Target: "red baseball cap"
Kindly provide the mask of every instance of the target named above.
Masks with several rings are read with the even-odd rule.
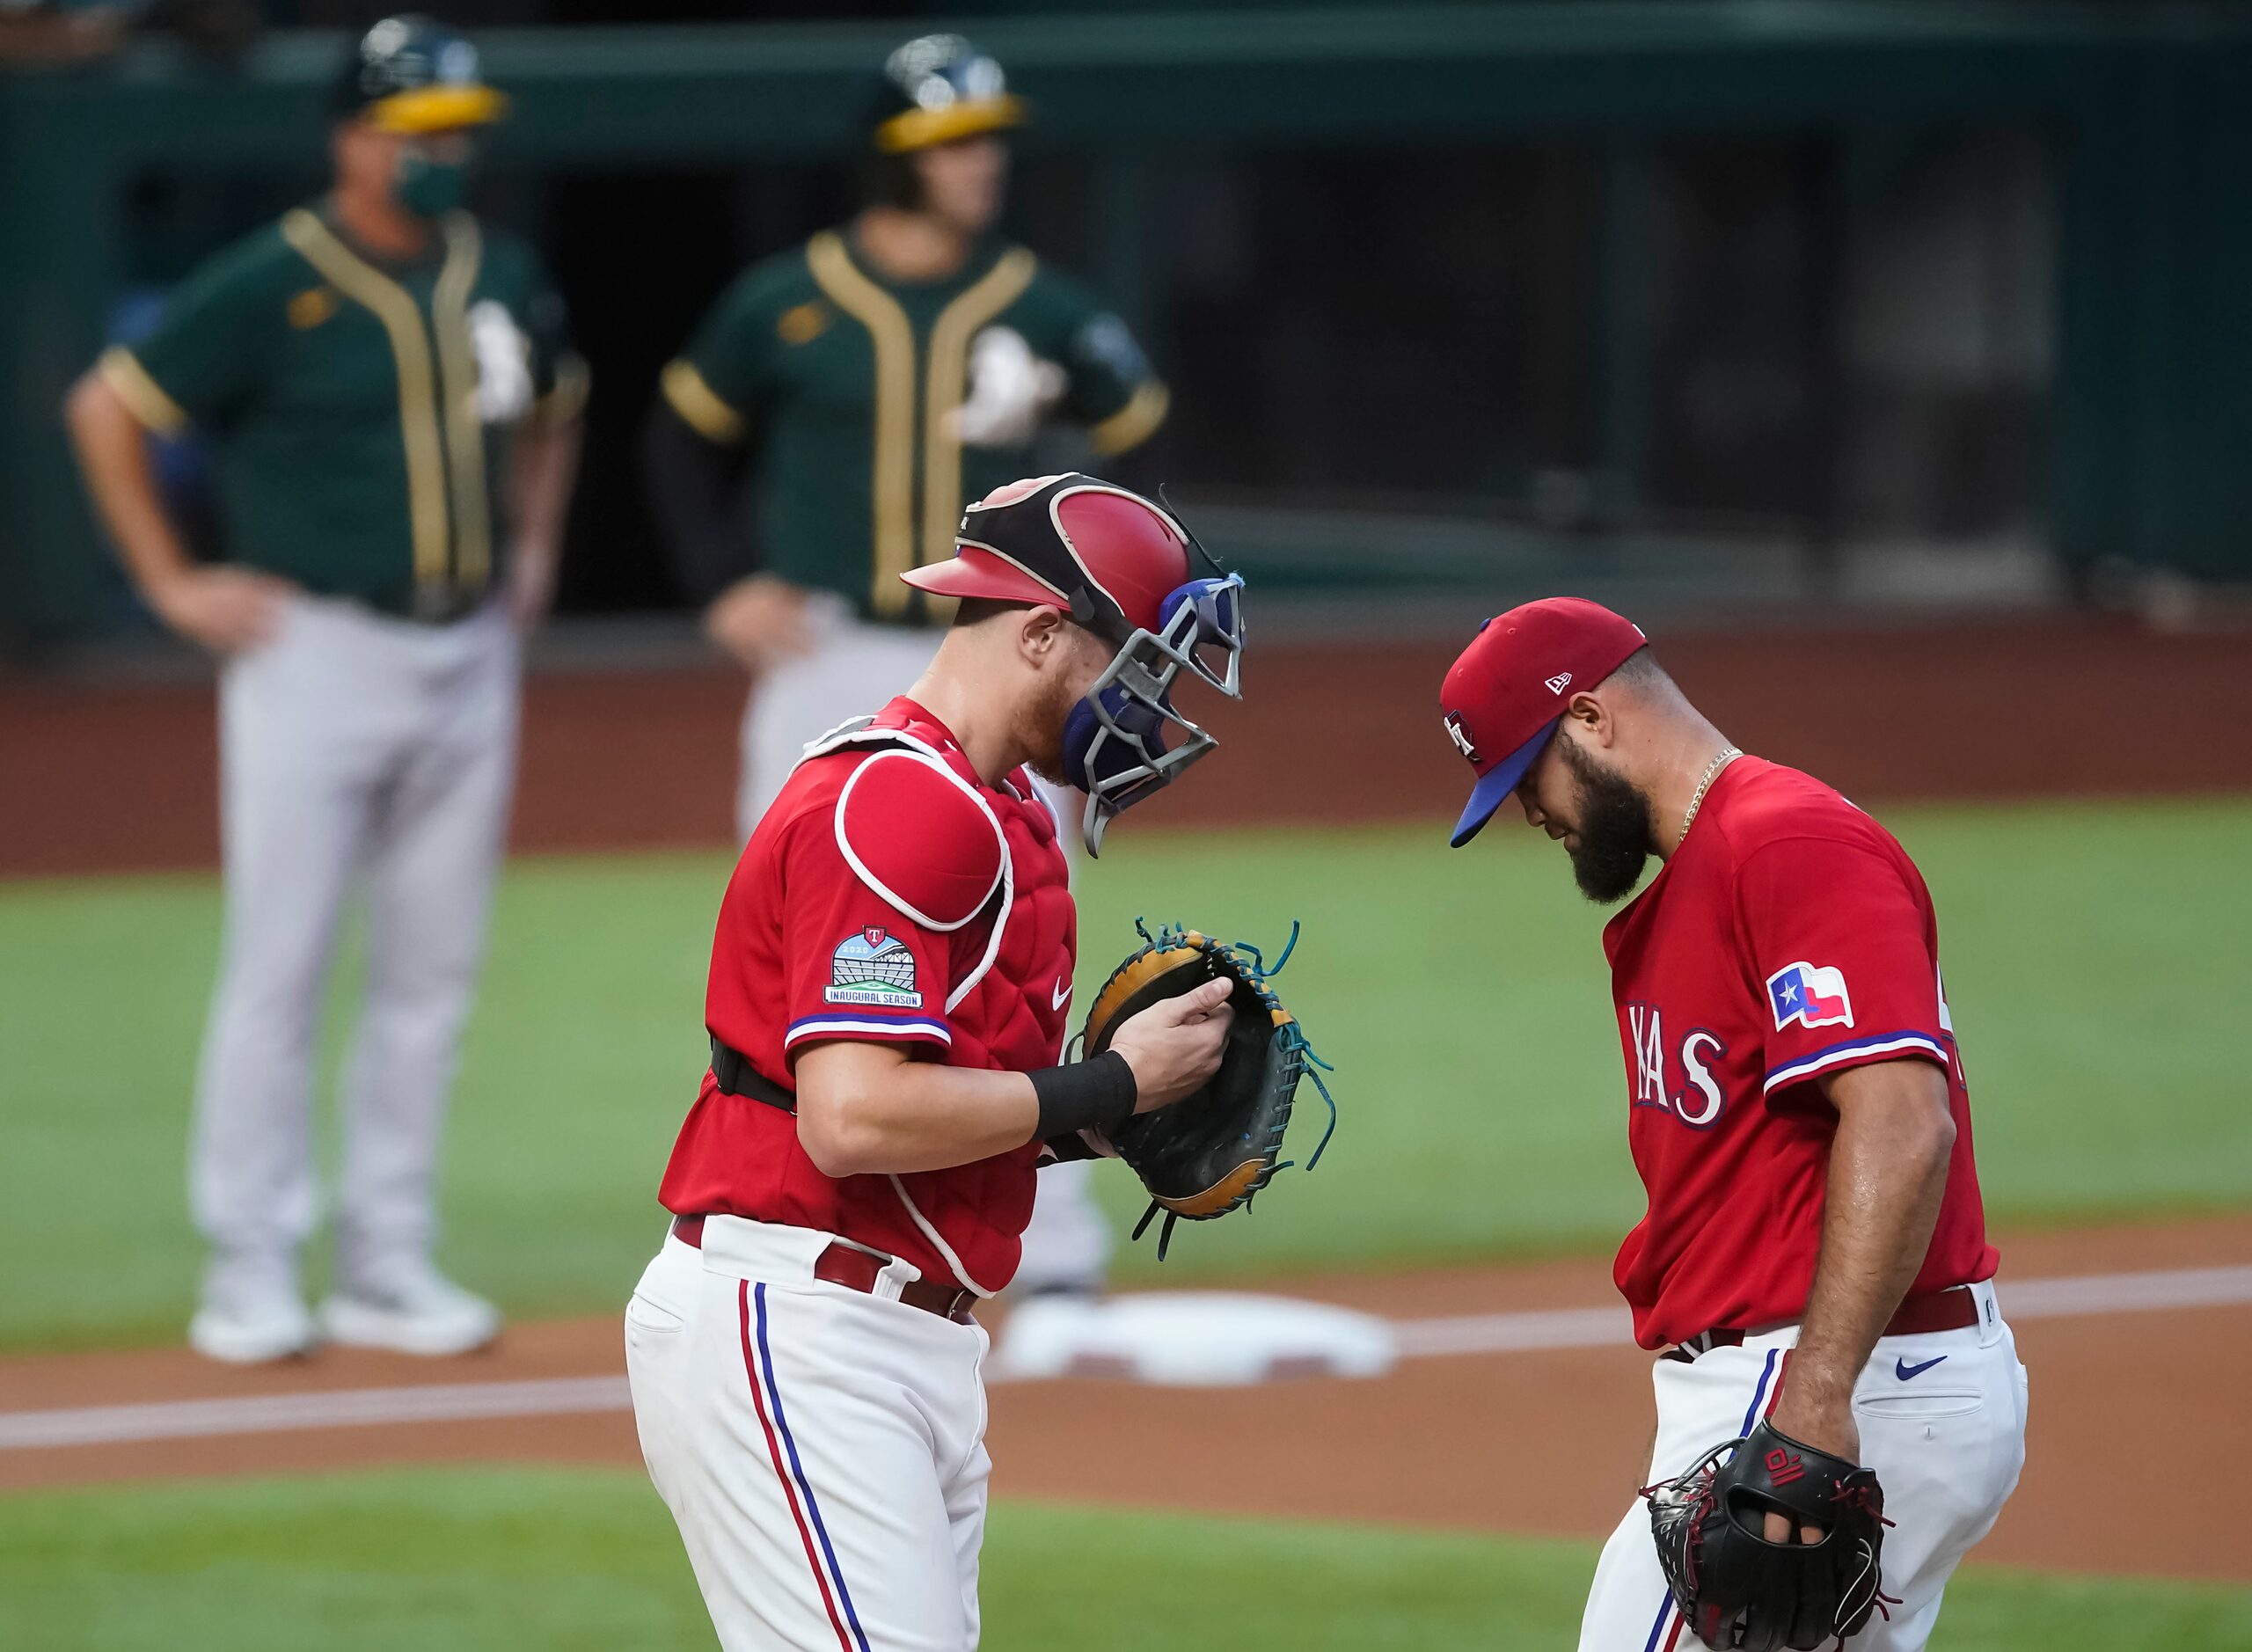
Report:
[[[1441,708],[1448,735],[1479,777],[1451,839],[1458,848],[1473,837],[1517,786],[1552,737],[1572,693],[1595,686],[1648,642],[1640,627],[1599,604],[1584,599],[1564,597],[1532,602],[1482,623],[1477,634],[1450,669],[1442,684]]]

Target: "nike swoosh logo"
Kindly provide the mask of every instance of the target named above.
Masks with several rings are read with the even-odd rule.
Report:
[[[1896,1359],[1896,1378],[1902,1381],[1909,1380],[1942,1362],[1948,1356],[1943,1355],[1912,1366],[1903,1359]]]
[[[1071,996],[1074,988],[1071,983],[1059,980],[1056,988],[1051,991],[1051,1010],[1060,1010]]]

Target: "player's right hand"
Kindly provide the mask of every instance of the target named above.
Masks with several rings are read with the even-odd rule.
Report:
[[[179,635],[219,654],[232,654],[270,641],[281,625],[285,603],[296,588],[287,580],[252,569],[226,565],[185,568],[148,591],[149,603],[166,625]]]
[[[1182,1100],[1205,1085],[1219,1069],[1233,1012],[1228,1001],[1233,983],[1217,978],[1181,995],[1160,1000],[1122,1023],[1108,1046],[1125,1058],[1137,1080],[1137,1113],[1149,1112]]]
[[[810,653],[814,640],[805,611],[806,596],[802,588],[771,575],[761,574],[742,580],[718,596],[706,610],[704,621],[705,632],[750,671],[757,672],[779,662]]]

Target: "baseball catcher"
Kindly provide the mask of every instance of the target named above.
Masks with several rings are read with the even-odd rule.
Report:
[[[1644,1489],[1661,1564],[1679,1611],[1700,1641],[1708,1648],[1773,1652],[1786,1647],[1806,1652],[1856,1634],[1886,1602],[1880,1590],[1883,1495],[1874,1472],[1790,1439],[1763,1419],[1748,1436],[1717,1446],[1685,1474]],[[1769,1540],[1767,1521],[1780,1515],[1796,1531],[1781,1542]]]
[[[1137,1239],[1160,1209],[1166,1212],[1157,1250],[1163,1261],[1178,1219],[1210,1220],[1247,1206],[1289,1162],[1279,1159],[1300,1079],[1310,1078],[1329,1109],[1329,1125],[1305,1165],[1310,1172],[1318,1163],[1335,1125],[1335,1107],[1320,1075],[1327,1066],[1312,1052],[1299,1025],[1269,984],[1287,962],[1298,939],[1298,925],[1272,967],[1254,945],[1218,942],[1195,931],[1168,925],[1153,935],[1137,920],[1144,944],[1116,967],[1094,998],[1081,1037],[1086,1059],[1102,1054],[1118,1026],[1152,1005],[1215,980],[1228,980],[1233,1017],[1219,1068],[1200,1089],[1171,1108],[1134,1116],[1108,1132],[1108,1144],[1140,1178],[1152,1200],[1132,1236]]]

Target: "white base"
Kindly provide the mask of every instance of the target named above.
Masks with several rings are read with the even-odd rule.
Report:
[[[1035,1297],[1012,1311],[988,1369],[994,1381],[1036,1380],[1068,1377],[1106,1378],[1180,1387],[1241,1385],[1304,1376],[1372,1378],[1390,1371],[1398,1355],[1391,1327],[1379,1318],[1331,1305],[1279,1297],[1214,1291],[1135,1293],[1099,1300],[1064,1297]]]

